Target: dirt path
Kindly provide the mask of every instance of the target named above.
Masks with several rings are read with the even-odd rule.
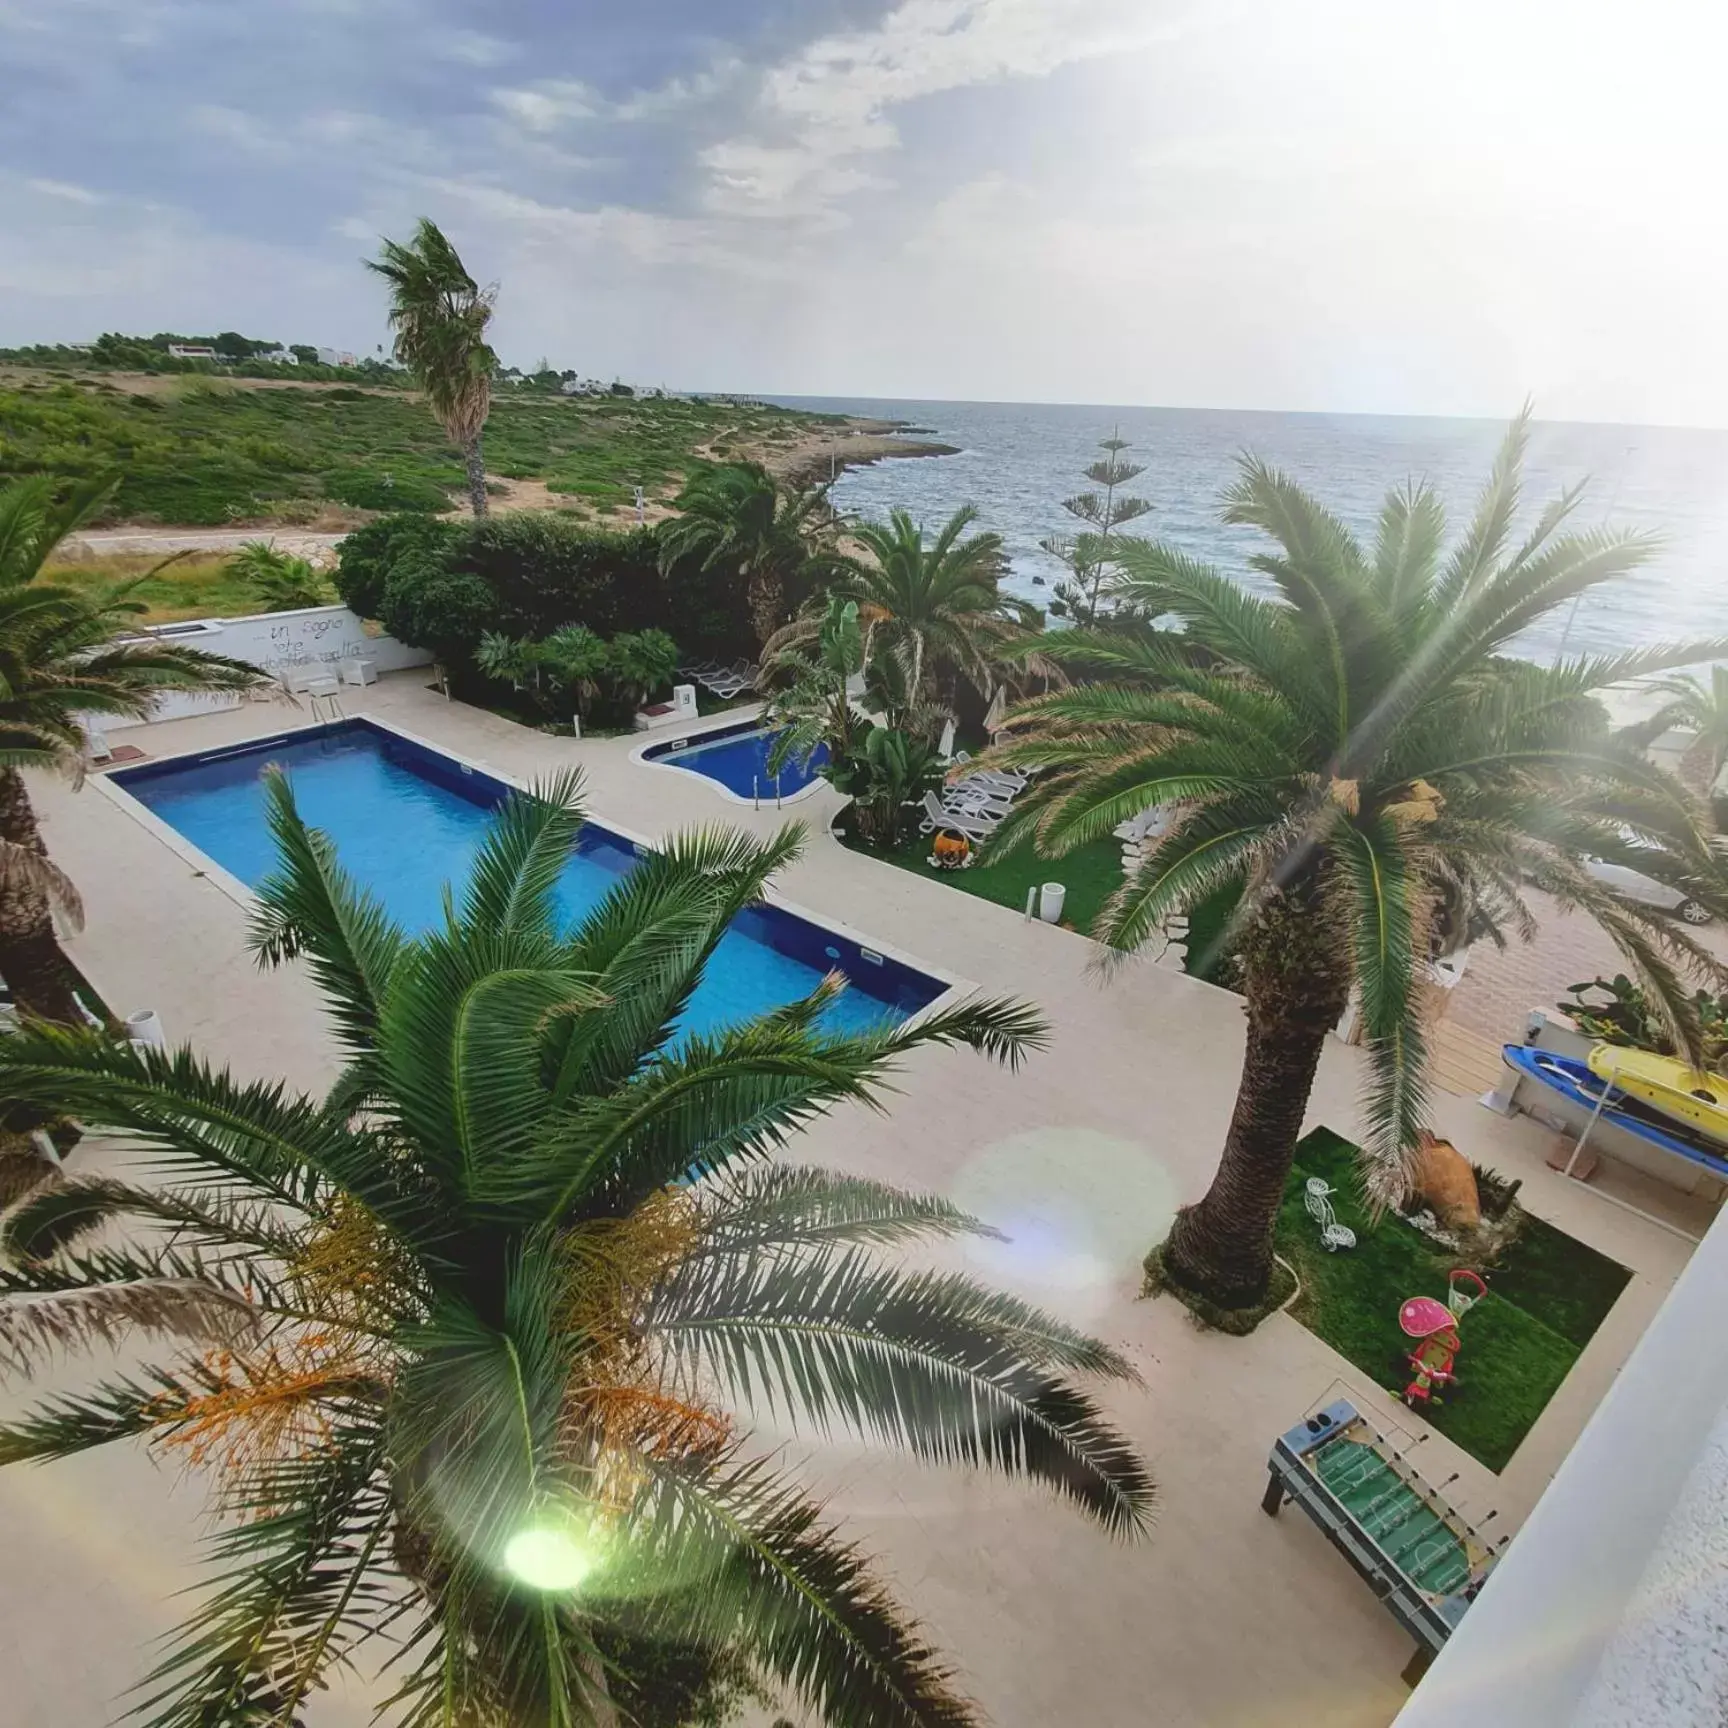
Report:
[[[220,553],[234,551],[246,542],[263,539],[286,553],[311,559],[315,563],[329,562],[345,533],[262,527],[211,530],[142,526],[123,526],[115,529],[80,533],[69,537],[58,556],[98,558],[117,555],[162,554],[183,551]]]

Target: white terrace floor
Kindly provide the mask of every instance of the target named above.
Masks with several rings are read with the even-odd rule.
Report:
[[[1112,1410],[1150,1459],[1162,1488],[1162,1517],[1148,1541],[1121,1547],[1036,1491],[806,1446],[796,1449],[961,1670],[962,1681],[1001,1728],[1389,1723],[1407,1695],[1398,1676],[1411,1648],[1367,1590],[1299,1513],[1269,1521],[1258,1508],[1271,1441],[1339,1386],[1388,1424],[1405,1413],[1294,1321],[1276,1316],[1247,1341],[1200,1333],[1174,1303],[1138,1301],[1139,1260],[1181,1202],[1202,1192],[1227,1122],[1241,1049],[1242,1019],[1234,997],[1157,965],[1135,964],[1105,984],[1088,972],[1089,942],[845,850],[817,830],[783,897],[937,970],[1039,1003],[1056,1027],[1054,1046],[1013,1076],[963,1052],[920,1058],[889,1118],[848,1110],[819,1123],[800,1148],[809,1159],[947,1193],[1013,1232],[980,1266],[1123,1347],[1141,1368],[1144,1387],[1110,1395]],[[170,1594],[189,1581],[199,1492],[127,1451],[0,1476],[0,1723],[95,1728],[148,1663],[147,1644],[178,1615]],[[300,976],[260,976],[243,950],[243,909],[97,785],[38,788],[50,848],[81,886],[91,915],[76,956],[114,1007],[155,1006],[169,1031],[243,1073],[317,1087],[333,1073],[310,986]],[[1471,1157],[1522,1179],[1530,1207],[1634,1269],[1632,1285],[1500,1479],[1434,1435],[1425,1467],[1476,1513],[1498,1505],[1504,1528],[1526,1515],[1685,1261],[1689,1240],[1548,1172],[1539,1129],[1499,1120],[1465,1097],[1438,1097],[1439,1126]],[[718,820],[766,830],[777,817],[728,803],[699,779],[631,763],[631,741],[559,741],[437,697],[411,672],[351,695],[359,710],[518,779],[577,762],[586,770],[592,814],[640,836]],[[305,717],[258,705],[129,733],[156,757],[274,731]],[[1323,1064],[1311,1119],[1351,1131],[1358,1052],[1335,1045]],[[320,1726],[363,1719],[341,1682],[311,1715]],[[819,830],[834,806],[825,788],[795,812]],[[1675,1200],[1668,1214],[1698,1235],[1708,1219]]]

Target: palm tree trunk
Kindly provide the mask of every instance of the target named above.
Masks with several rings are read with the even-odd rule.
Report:
[[[21,1013],[70,1025],[83,1023],[74,993],[75,976],[55,936],[49,902],[40,888],[23,881],[16,871],[0,882],[0,973]],[[22,776],[16,769],[0,769],[0,835],[14,844],[47,855]]]
[[[785,607],[784,588],[778,574],[772,568],[764,567],[751,572],[748,583],[748,603],[759,649],[765,645],[781,626]]]
[[[463,445],[467,485],[472,511],[475,517],[482,518],[488,515],[488,503],[482,447],[481,434],[477,433]]]
[[[1342,935],[1321,910],[1317,897],[1279,897],[1260,913],[1242,948],[1248,1029],[1241,1082],[1219,1166],[1204,1198],[1179,1212],[1164,1248],[1164,1273],[1173,1283],[1224,1308],[1251,1308],[1265,1299],[1272,1270],[1274,1226],[1327,1034],[1336,1025],[1349,996],[1349,972],[1342,953]]]

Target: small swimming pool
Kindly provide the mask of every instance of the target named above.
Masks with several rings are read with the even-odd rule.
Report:
[[[709,779],[742,802],[788,802],[817,784],[829,754],[823,744],[806,760],[795,755],[787,760],[777,777],[769,772],[769,758],[779,730],[756,719],[651,746],[639,751],[640,760],[687,771]]]
[[[332,837],[344,868],[378,896],[395,920],[416,933],[441,919],[445,885],[464,881],[489,825],[491,812],[514,790],[506,782],[364,719],[282,734],[242,746],[117,771],[107,777],[229,874],[255,889],[276,864],[265,816],[261,773],[272,763],[289,772],[302,816]],[[825,1025],[862,1030],[904,1020],[943,993],[943,982],[779,907],[761,906],[744,910],[722,938],[681,1024],[697,1034],[729,1025],[803,997],[827,971],[842,970],[852,985],[825,1013]],[[558,905],[571,925],[590,913],[638,861],[637,845],[591,822],[586,824],[557,889]]]

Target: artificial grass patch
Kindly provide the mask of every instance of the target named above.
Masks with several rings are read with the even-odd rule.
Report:
[[[1093,842],[1058,860],[1044,859],[1025,849],[992,864],[976,864],[961,870],[936,871],[928,865],[933,837],[914,834],[894,850],[881,850],[862,846],[855,837],[848,837],[846,844],[889,863],[1017,911],[1023,911],[1029,889],[1047,882],[1061,881],[1067,889],[1062,920],[1088,935],[1106,899],[1123,883],[1120,842],[1110,839]]]
[[[1625,1268],[1526,1212],[1518,1232],[1493,1263],[1475,1263],[1466,1250],[1446,1250],[1391,1213],[1374,1224],[1357,1196],[1354,1146],[1329,1130],[1318,1129],[1301,1141],[1276,1227],[1278,1251],[1296,1267],[1304,1288],[1289,1313],[1381,1385],[1399,1393],[1412,1377],[1405,1358],[1411,1343],[1397,1325],[1398,1308],[1411,1295],[1446,1300],[1448,1272],[1464,1265],[1484,1276],[1490,1293],[1461,1320],[1457,1382],[1440,1403],[1422,1407],[1432,1425],[1496,1472],[1504,1468],[1631,1277]],[[1327,1254],[1304,1204],[1303,1183],[1316,1174],[1334,1185],[1337,1217],[1357,1233],[1356,1249]]]

